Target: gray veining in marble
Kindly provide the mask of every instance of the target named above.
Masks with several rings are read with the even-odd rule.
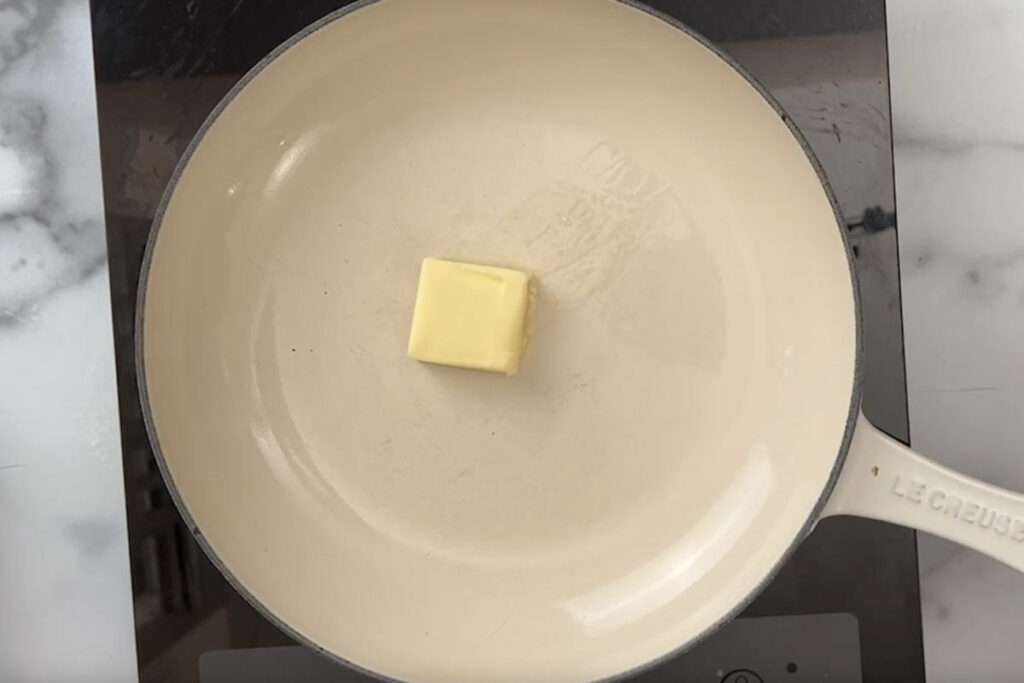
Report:
[[[1007,488],[1024,491],[1024,290],[1024,219],[1020,208],[1024,184],[1024,4],[1016,0],[893,0],[888,5],[897,201],[899,217],[911,444],[917,449],[964,472]],[[922,534],[919,540],[926,664],[929,682],[950,683],[972,680],[996,683],[1024,680],[1019,634],[1024,605],[1024,576],[974,552]]]
[[[85,197],[72,166],[60,163],[75,147],[76,130],[69,130],[67,112],[54,110],[62,93],[52,74],[45,73],[46,59],[38,53],[46,44],[44,38],[63,29],[71,4],[59,1],[37,2],[6,0],[0,3],[0,176],[4,180],[0,195],[0,318],[19,320],[31,306],[51,292],[81,280],[103,261],[105,253],[101,204],[96,197]],[[72,96],[83,86],[79,85],[65,93]]]
[[[119,434],[92,67],[88,0],[0,0],[0,393],[0,682],[125,682],[137,679]]]

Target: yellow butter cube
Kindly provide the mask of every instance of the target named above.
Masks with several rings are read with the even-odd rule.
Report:
[[[514,375],[519,369],[520,359],[527,342],[527,320],[530,304],[530,274],[519,270],[427,258],[422,263],[407,355],[419,361]]]

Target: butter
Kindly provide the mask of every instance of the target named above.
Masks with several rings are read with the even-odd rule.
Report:
[[[425,362],[513,375],[519,370],[521,357],[528,340],[527,317],[529,313],[531,274],[519,270],[427,258],[422,263],[408,348],[408,357]]]

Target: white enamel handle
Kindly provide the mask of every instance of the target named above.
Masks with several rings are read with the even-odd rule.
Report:
[[[860,415],[846,461],[823,515],[854,515],[886,521],[928,532],[982,552],[1024,573],[1024,496],[968,477],[931,461],[880,432]]]

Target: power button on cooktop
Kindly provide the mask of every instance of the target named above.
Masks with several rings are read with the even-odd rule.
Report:
[[[748,670],[738,670],[731,672],[721,679],[721,683],[764,683],[762,678],[753,672]]]

